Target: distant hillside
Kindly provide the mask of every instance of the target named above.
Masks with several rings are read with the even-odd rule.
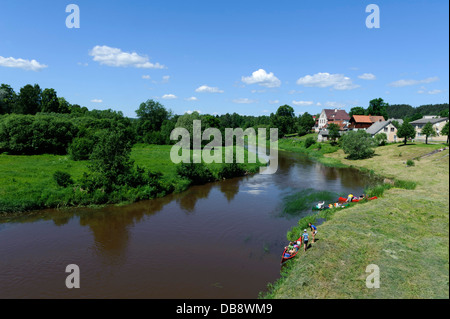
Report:
[[[448,102],[443,104],[436,104],[422,105],[418,107],[413,107],[407,104],[402,104],[390,105],[387,107],[387,111],[389,118],[403,119],[407,118],[411,119],[416,118],[420,118],[426,115],[433,115],[448,116],[449,110],[449,106]]]

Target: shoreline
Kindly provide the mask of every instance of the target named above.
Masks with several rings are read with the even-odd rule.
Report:
[[[418,145],[407,145],[408,149],[401,147],[402,151],[407,151],[406,157],[416,158],[417,164],[411,168],[404,165],[406,158],[399,152],[400,156],[391,154],[398,151],[399,144],[391,144],[374,149],[380,152],[385,161],[380,158],[352,161],[345,159],[342,149],[318,156],[318,162],[334,163],[339,162],[339,167],[352,167],[384,179],[381,188],[382,196],[376,201],[356,203],[344,209],[330,209],[302,218],[287,233],[287,237],[297,238],[299,229],[306,228],[308,222],[313,222],[319,218],[325,218],[325,222],[320,226],[318,241],[306,253],[291,261],[289,266],[281,272],[281,276],[276,282],[268,284],[268,289],[259,295],[259,299],[322,298],[361,298],[363,293],[368,298],[393,298],[389,293],[380,294],[380,290],[368,290],[364,284],[366,276],[363,268],[355,270],[355,264],[361,264],[358,259],[366,260],[367,246],[383,246],[383,242],[367,242],[367,234],[359,232],[358,228],[375,229],[374,234],[379,232],[377,223],[387,223],[378,213],[386,214],[386,219],[393,219],[395,224],[399,223],[399,227],[408,227],[420,228],[420,233],[425,230],[413,221],[410,225],[404,221],[405,216],[396,218],[393,212],[398,211],[403,214],[411,211],[421,216],[428,213],[416,209],[413,202],[416,202],[416,197],[421,196],[417,201],[423,201],[422,196],[424,184],[419,178],[411,178],[417,170],[427,166],[429,160],[447,162],[447,167],[439,162],[440,167],[447,168],[442,183],[448,190],[448,148],[441,153],[437,151],[421,160],[421,155],[426,155],[428,146]],[[443,234],[440,224],[432,226],[440,231],[438,238],[446,248],[446,259],[440,245],[432,248],[439,252],[440,257],[434,271],[424,271],[429,276],[436,272],[441,275],[443,283],[447,282],[436,296],[448,298],[448,232]],[[380,263],[387,263],[385,255],[395,260],[401,259],[389,248],[380,249],[373,248],[372,257]],[[441,208],[438,217],[448,224],[448,194],[446,199],[438,198],[427,205]],[[381,237],[386,236],[388,241],[397,241],[395,232],[383,226]],[[414,261],[406,270],[408,279],[416,268],[422,268],[419,262]],[[344,233],[349,224],[355,224],[357,236],[351,236]],[[361,241],[356,243],[356,251],[361,248],[360,257],[345,241],[355,242],[354,237],[358,237]],[[407,288],[400,291],[409,298],[422,295],[414,289],[411,294]],[[338,250],[332,242],[339,237],[345,238],[344,243],[338,243],[343,248]],[[400,250],[408,253],[408,258],[416,253],[412,247],[405,247]],[[332,269],[349,268],[348,274],[336,274]],[[396,163],[394,168],[385,164],[396,156],[400,157],[394,160],[403,164]],[[319,289],[308,288],[313,280],[319,281]],[[357,287],[352,283],[352,290],[346,287],[349,280],[361,284]],[[299,293],[299,286],[309,289],[307,293]],[[307,154],[304,148],[298,148],[297,153]],[[355,275],[353,279],[348,278],[344,281],[340,277]],[[346,259],[355,259],[354,264],[346,262]],[[391,264],[385,267],[394,272]],[[289,147],[289,151],[296,152],[295,148]],[[357,221],[369,218],[369,222]],[[372,165],[373,161],[378,161],[378,165]],[[394,279],[400,286],[401,281]],[[404,170],[399,173],[399,167]],[[331,229],[328,235],[326,229]],[[435,159],[436,154],[441,157]],[[426,255],[426,251],[419,252]],[[290,282],[297,282],[296,286]],[[367,265],[371,263],[368,258]],[[405,249],[410,248],[412,252]],[[278,148],[283,149],[282,145]],[[421,277],[420,282],[424,281]]]

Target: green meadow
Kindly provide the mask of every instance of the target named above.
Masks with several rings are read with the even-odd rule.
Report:
[[[0,213],[22,212],[31,210],[47,208],[86,205],[92,204],[91,199],[83,199],[81,193],[77,187],[77,182],[85,173],[89,173],[88,165],[90,161],[72,161],[68,155],[25,155],[21,156],[0,154]],[[186,189],[190,184],[188,180],[177,177],[177,165],[172,162],[170,158],[171,145],[159,145],[137,144],[132,148],[131,158],[137,165],[153,172],[162,172],[162,183],[169,185],[168,189],[178,192]],[[73,187],[62,188],[54,181],[53,174],[57,171],[68,172],[75,182]],[[106,200],[105,204],[110,203],[114,204],[131,202],[139,199],[139,197],[122,195],[110,200]],[[247,173],[255,173],[262,164],[258,163],[244,163],[244,168]],[[219,163],[206,164],[215,177],[223,164]],[[245,150],[246,159],[249,154]]]
[[[337,299],[346,298],[396,298],[449,298],[449,150],[426,156],[431,152],[444,146],[422,144],[401,146],[397,143],[376,148],[376,153],[374,157],[362,160],[348,160],[342,150],[323,155],[333,161],[339,161],[342,165],[356,167],[385,177],[384,184],[379,186],[379,199],[362,203],[353,203],[348,208],[326,210],[300,220],[287,234],[288,239],[298,238],[300,231],[307,226],[308,221],[315,222],[319,217],[327,220],[318,227],[317,240],[306,253],[302,251],[289,264],[278,281],[269,285],[268,292],[261,294],[261,298],[289,299],[330,298]],[[380,288],[367,288],[366,280],[369,275],[366,271],[366,266],[376,264],[380,270]],[[407,160],[414,160],[414,165],[407,166]]]

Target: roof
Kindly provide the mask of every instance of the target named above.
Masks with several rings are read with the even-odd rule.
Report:
[[[440,123],[438,122],[444,121],[448,121],[448,118],[446,117],[440,117],[438,118],[424,118],[414,121],[413,121],[409,123],[413,125],[416,124],[425,124],[429,122],[431,122],[433,124]]]
[[[381,121],[385,121],[385,118],[382,116],[371,116],[369,115],[370,118],[372,122],[373,123]]]
[[[372,135],[374,135],[377,133],[386,126],[392,122],[390,121],[379,121],[374,123],[368,128],[367,128],[366,132]]]
[[[347,120],[347,121],[351,118],[345,110],[335,109],[324,109],[327,119],[329,120],[333,119],[334,120]]]
[[[360,123],[373,123],[370,116],[366,115],[353,115],[352,118],[353,118],[355,122]]]
[[[399,122],[400,126],[403,122],[403,120],[399,119],[400,120],[391,119],[387,121],[381,121],[375,122],[368,128],[367,128],[366,132],[372,135],[374,135],[376,134],[382,129],[386,126],[392,123],[392,121],[396,121]]]

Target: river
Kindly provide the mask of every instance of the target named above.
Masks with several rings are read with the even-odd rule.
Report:
[[[276,174],[268,175],[259,174],[193,187],[182,193],[123,206],[108,206],[101,208],[78,208],[59,210],[44,210],[31,215],[0,223],[0,298],[162,298],[166,299],[205,298],[210,299],[235,298],[250,299],[257,298],[259,292],[265,291],[267,283],[276,281],[280,276],[280,255],[286,243],[286,233],[302,215],[313,213],[308,209],[294,217],[282,215],[283,197],[303,189],[325,190],[342,194],[353,193],[360,194],[366,186],[374,181],[352,168],[328,168],[302,155],[279,152],[279,169]],[[68,264],[77,264],[80,270],[80,289],[68,289],[65,284],[68,275],[65,271]]]

